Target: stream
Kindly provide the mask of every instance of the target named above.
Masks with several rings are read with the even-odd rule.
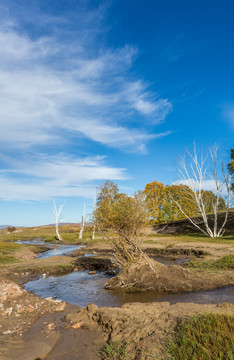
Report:
[[[45,245],[51,248],[51,249],[39,254],[36,258],[37,259],[43,259],[55,256],[60,256],[72,252],[81,248],[86,247],[83,245],[63,245],[65,244],[60,245],[48,243],[49,244],[45,243],[42,239],[34,239],[36,240],[26,241],[18,241],[16,242],[20,244],[39,245]]]
[[[89,275],[89,271],[75,271],[69,274],[54,276],[42,277],[37,280],[29,282],[25,284],[25,289],[43,297],[55,297],[69,303],[84,307],[91,302],[99,306],[118,307],[128,302],[170,302],[171,304],[178,303],[192,302],[202,304],[218,304],[224,302],[228,302],[234,304],[234,286],[228,286],[218,289],[176,293],[141,292],[137,293],[127,293],[121,290],[106,290],[104,286],[108,280],[113,276],[107,275],[103,272],[97,272],[93,275]],[[47,258],[51,256],[64,255],[82,247],[79,245],[62,245],[46,244],[53,248],[39,255],[38,258]],[[186,258],[174,259],[157,256],[153,258],[167,265],[181,264],[182,265],[188,261]],[[36,244],[34,241],[28,242],[23,242],[29,244],[29,243]]]

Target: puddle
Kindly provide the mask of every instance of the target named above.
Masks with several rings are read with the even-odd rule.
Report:
[[[156,261],[157,261],[165,265],[184,265],[190,261],[190,259],[185,257],[172,258],[164,256],[156,255],[158,256],[151,256],[149,257]]]
[[[31,281],[25,284],[25,289],[43,297],[57,296],[57,298],[72,304],[78,305],[84,307],[91,302],[99,306],[118,307],[128,302],[141,302],[145,303],[150,302],[169,302],[172,304],[180,302],[192,302],[200,304],[216,304],[224,302],[229,302],[234,304],[234,286],[230,286],[222,288],[211,290],[192,292],[178,293],[174,294],[150,292],[132,293],[128,293],[118,290],[108,290],[104,289],[104,284],[112,277],[100,272],[90,276],[87,271],[77,271],[67,275],[57,276],[50,276],[47,278],[41,278],[35,281]]]

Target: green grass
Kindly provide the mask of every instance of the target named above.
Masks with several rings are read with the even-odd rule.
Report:
[[[167,341],[166,350],[167,354],[165,358],[167,360],[233,360],[234,358],[233,354],[234,344],[234,316],[232,315],[207,313],[200,316],[196,315],[181,323],[176,327],[174,336]]]
[[[23,247],[25,246],[21,244],[11,243],[10,241],[10,243],[2,241],[0,241],[0,254],[5,255],[15,251],[19,250]]]
[[[229,254],[231,255],[227,255],[217,260],[199,261],[201,260],[196,259],[188,263],[187,266],[193,268],[203,269],[214,270],[212,269],[229,270],[234,269],[234,254]]]
[[[8,243],[6,242],[0,241],[0,262],[1,266],[3,264],[20,262],[20,261],[12,256],[10,255],[13,255],[15,251],[20,250],[24,245],[12,243]]]
[[[113,341],[108,344],[107,344],[101,349],[99,353],[99,358],[100,356],[101,360],[126,360],[128,357],[126,350],[127,344],[125,341]]]
[[[42,227],[24,228],[19,228],[14,232],[8,234],[6,229],[0,231],[0,241],[9,241],[13,242],[19,240],[31,240],[37,238],[43,239],[47,242],[57,243],[56,238],[55,226],[40,226]],[[64,240],[64,242],[71,243],[80,243],[85,241],[89,242],[93,242],[91,239],[92,229],[87,228],[84,232],[82,242],[79,238],[79,227],[71,225],[65,225],[60,227],[60,234]],[[98,236],[95,238],[98,239]]]
[[[173,241],[174,242],[196,242],[209,243],[230,244],[234,245],[234,235],[229,235],[221,237],[215,238],[206,237],[206,236],[198,234],[190,233],[192,234],[157,234],[149,235],[144,241],[144,243],[150,243],[148,244],[158,243],[162,243],[164,239],[168,241],[169,240]]]
[[[19,262],[19,260],[13,257],[8,255],[4,255],[0,254],[0,265],[3,264],[11,263],[15,263]]]

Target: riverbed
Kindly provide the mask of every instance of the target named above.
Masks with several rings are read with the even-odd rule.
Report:
[[[42,277],[34,281],[30,281],[25,284],[25,289],[43,297],[55,297],[66,302],[84,307],[91,302],[101,307],[105,306],[112,307],[118,307],[128,302],[140,302],[144,303],[157,302],[168,302],[172,304],[179,303],[191,302],[199,304],[216,304],[224,302],[234,303],[234,286],[229,286],[217,289],[178,293],[170,293],[148,292],[130,293],[120,290],[107,290],[103,287],[112,276],[102,272],[97,272],[91,276],[88,271],[75,271],[65,275]],[[52,248],[38,256],[38,258],[48,258],[52,256],[65,255],[82,247],[79,245],[63,245],[45,244]],[[157,256],[156,260],[167,265],[184,264],[189,260],[185,258],[180,258],[173,259],[166,257]],[[36,242],[31,241],[30,243],[36,244]],[[86,254],[88,257],[90,254]]]

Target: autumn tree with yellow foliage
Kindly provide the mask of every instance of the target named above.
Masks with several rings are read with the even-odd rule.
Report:
[[[144,189],[143,194],[145,195],[145,199],[147,211],[149,218],[151,223],[158,222],[163,222],[165,219],[164,213],[165,201],[165,196],[166,192],[164,184],[159,182],[155,180],[155,181],[152,182],[147,184]]]

